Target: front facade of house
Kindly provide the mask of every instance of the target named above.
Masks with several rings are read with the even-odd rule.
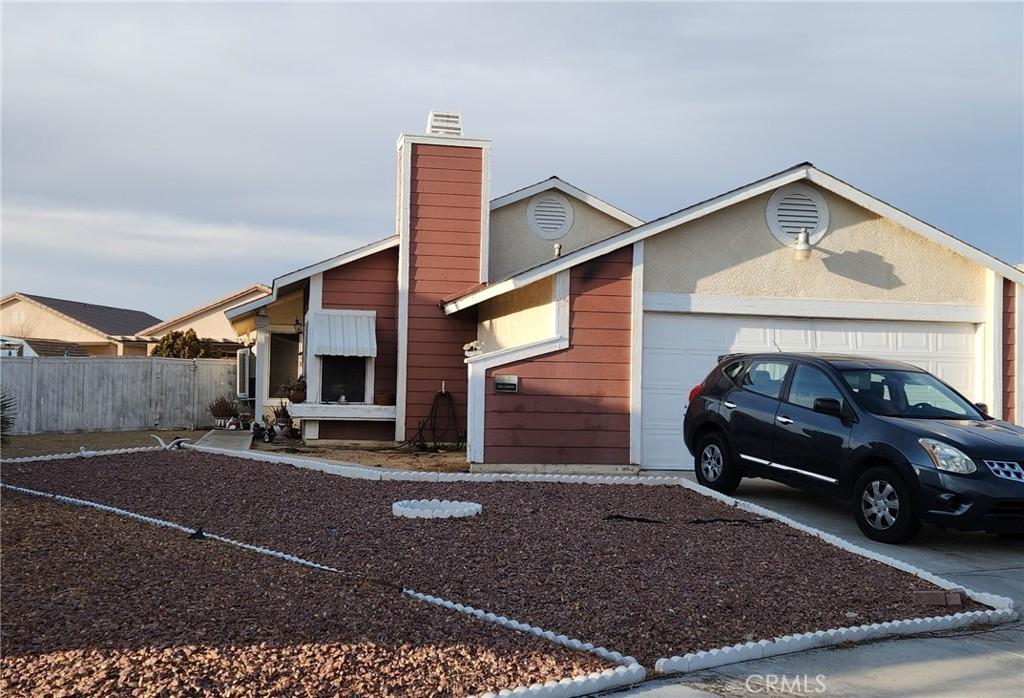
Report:
[[[1024,422],[1022,310],[1024,273],[805,163],[647,224],[555,177],[490,201],[490,142],[461,137],[461,129],[442,124],[427,136],[402,136],[398,144],[397,235],[279,278],[268,297],[227,312],[238,333],[256,332],[255,359],[239,382],[265,409],[279,402],[275,387],[306,373],[307,401],[290,406],[307,439],[363,439],[405,441],[423,428],[464,432],[473,464],[634,465],[652,468],[693,467],[680,436],[687,394],[726,352],[775,350],[850,353],[895,358],[926,367],[998,417]],[[436,395],[442,389],[454,407],[454,418],[440,425]]]

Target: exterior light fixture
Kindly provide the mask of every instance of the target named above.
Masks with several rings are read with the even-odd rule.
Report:
[[[806,228],[802,228],[798,234],[794,248],[795,259],[802,260],[810,259],[812,248],[809,241],[809,236]]]
[[[304,326],[302,321],[300,318],[296,318],[293,324],[293,329],[294,327],[295,334],[301,334]]]

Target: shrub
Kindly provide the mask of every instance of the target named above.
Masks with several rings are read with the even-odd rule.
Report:
[[[208,358],[215,356],[209,339],[199,338],[193,329],[185,331],[176,330],[168,333],[161,338],[154,348],[152,355],[160,357],[189,359],[202,358]]]
[[[227,396],[220,396],[208,404],[208,410],[215,419],[229,419],[239,415],[237,400]]]

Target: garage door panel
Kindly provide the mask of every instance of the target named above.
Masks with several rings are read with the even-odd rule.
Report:
[[[975,328],[972,324],[781,318],[647,312],[644,321],[641,460],[644,466],[650,468],[693,468],[693,462],[682,443],[681,422],[689,390],[703,379],[716,364],[718,355],[733,352],[771,352],[779,348],[786,351],[846,353],[898,360],[918,366],[935,374],[971,399],[977,399],[973,396]]]

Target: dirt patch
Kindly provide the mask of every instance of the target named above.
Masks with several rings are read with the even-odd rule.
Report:
[[[3,482],[92,499],[294,553],[327,564],[402,583],[413,588],[525,621],[634,656],[649,668],[658,657],[801,632],[921,616],[922,610],[913,604],[912,591],[936,588],[923,580],[837,548],[780,523],[740,511],[679,486],[619,486],[542,483],[419,483],[358,481],[285,466],[192,452],[97,458],[60,464],[10,464],[3,467]],[[392,501],[419,498],[457,499],[482,503],[483,515],[469,519],[419,520],[393,518]]]
[[[0,457],[9,458],[75,452],[84,447],[88,450],[107,450],[158,445],[150,434],[156,434],[167,443],[175,438],[190,438],[194,443],[207,433],[207,430],[182,430],[164,431],[151,430],[145,431],[53,433],[12,436],[9,443],[0,449]]]
[[[2,540],[4,557],[1,692],[7,696],[68,695],[213,695],[406,696],[465,695],[602,670],[608,667],[592,655],[576,653],[532,637],[406,598],[392,589],[350,583],[337,576],[207,541],[192,541],[184,534],[101,513],[16,494],[5,494],[2,512]]]
[[[436,472],[469,472],[465,450],[437,452],[419,452],[383,446],[379,447],[351,444],[311,445],[305,444],[301,441],[281,441],[268,444],[261,442],[254,442],[252,448],[257,450],[337,461],[381,468]]]

